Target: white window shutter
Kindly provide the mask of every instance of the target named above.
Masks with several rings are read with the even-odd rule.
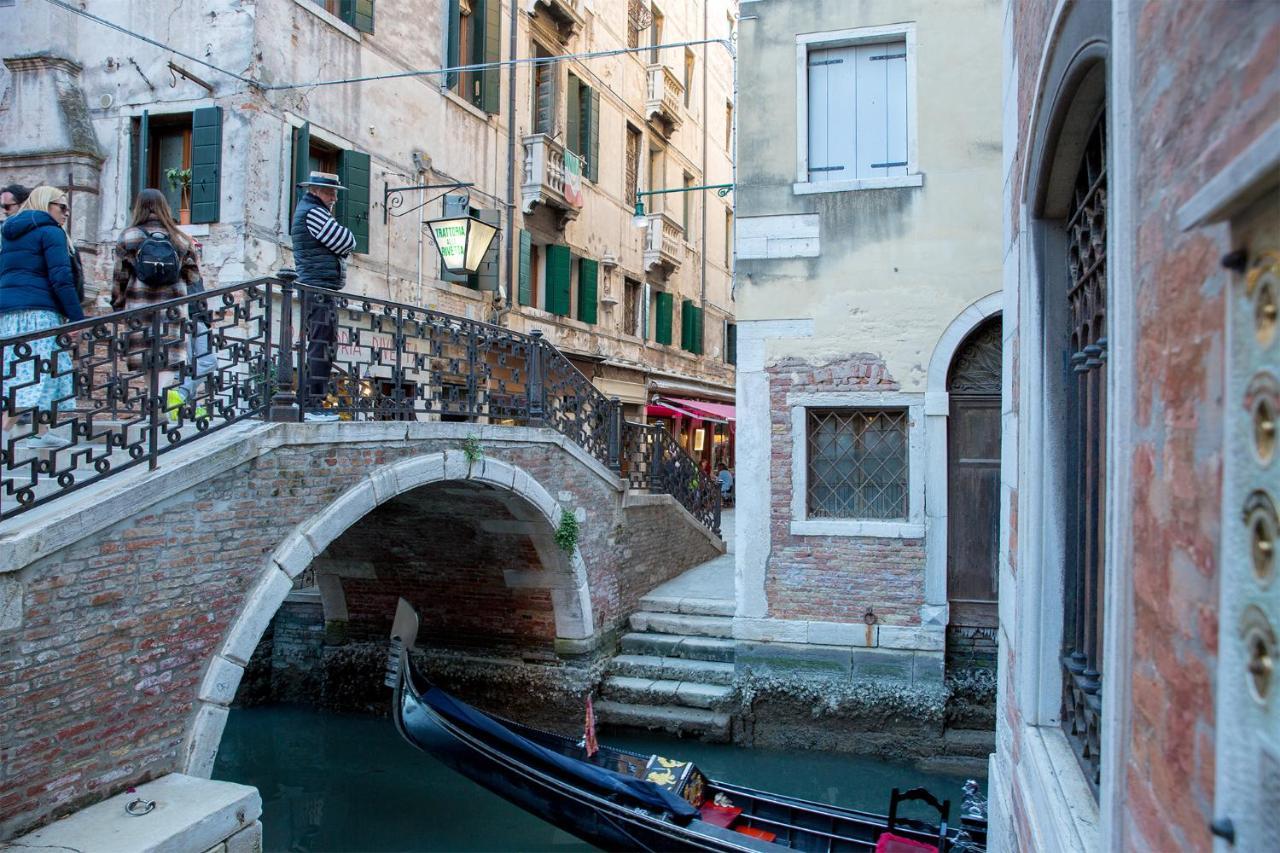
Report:
[[[853,177],[854,137],[853,97],[854,91],[854,50],[850,47],[811,51],[808,56],[809,153],[809,181],[816,182],[847,180]]]
[[[858,45],[856,61],[857,76],[856,97],[857,128],[856,137],[856,174],[850,177],[862,178],[883,177],[890,174],[884,165],[887,161],[886,113],[887,61],[878,58],[886,53],[887,44]]]
[[[907,64],[905,43],[884,45],[884,53],[894,58],[882,61],[886,68],[886,162],[894,164],[885,168],[888,176],[902,176],[908,174],[907,87]]]

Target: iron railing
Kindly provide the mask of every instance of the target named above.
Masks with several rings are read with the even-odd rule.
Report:
[[[527,335],[491,324],[376,298],[350,295],[296,283],[292,270],[279,275],[0,341],[5,360],[0,375],[0,394],[7,425],[0,452],[0,518],[7,518],[141,463],[155,469],[162,454],[248,417],[297,422],[307,408],[349,420],[439,420],[551,427],[639,488],[672,495],[710,529],[719,533],[719,489],[662,427],[624,422],[619,399],[607,397],[537,330]],[[43,381],[71,377],[61,398],[29,400]],[[41,431],[66,438],[66,447],[31,446]],[[174,405],[178,391],[188,392],[181,405]]]

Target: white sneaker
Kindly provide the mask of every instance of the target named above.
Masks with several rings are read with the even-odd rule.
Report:
[[[327,423],[339,421],[340,419],[339,415],[326,412],[305,412],[303,421],[311,423]]]
[[[51,432],[46,432],[44,434],[26,439],[21,445],[26,449],[44,450],[51,449],[61,449],[69,446],[73,443],[69,440]]]

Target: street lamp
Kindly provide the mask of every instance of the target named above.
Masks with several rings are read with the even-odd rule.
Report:
[[[647,218],[643,202],[638,200],[635,206],[632,222],[635,227],[642,228],[647,226]]]
[[[426,222],[445,267],[452,274],[473,274],[477,272],[498,230],[495,226],[470,216],[435,219]]]
[[[699,191],[706,190],[715,190],[718,197],[724,197],[735,188],[733,183],[726,184],[704,185],[642,191],[636,193],[637,198],[632,219],[633,226],[640,228],[647,227],[648,222],[642,198],[646,196]]]

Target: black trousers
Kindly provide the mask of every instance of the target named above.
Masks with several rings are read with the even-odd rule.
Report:
[[[305,295],[305,317],[307,333],[307,373],[303,411],[317,411],[323,408],[323,401],[330,391],[329,384],[335,350],[336,330],[336,307],[333,297],[308,291]]]

